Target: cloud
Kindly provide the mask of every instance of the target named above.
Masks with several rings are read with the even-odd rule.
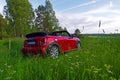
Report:
[[[103,33],[102,29],[103,29],[107,32],[105,33],[114,33],[115,31],[115,29],[120,29],[120,23],[119,25],[120,17],[120,10],[116,9],[111,9],[108,4],[106,5],[105,5],[101,7],[91,10],[90,10],[86,12],[80,13],[82,14],[78,13],[57,13],[57,18],[59,19],[60,25],[67,28],[69,32],[73,33],[76,28],[79,28],[82,32],[83,33],[98,33],[99,28],[98,25],[99,20],[103,21],[102,22],[100,33]],[[84,32],[82,29],[84,25],[85,27]],[[120,30],[119,31],[120,33]]]
[[[97,2],[96,0],[92,0],[92,1],[86,3],[80,4],[76,6],[74,6],[70,8],[65,9],[60,12],[63,12],[67,11],[81,7],[86,6],[93,4]]]
[[[109,4],[106,4],[101,7],[87,11],[88,12],[83,12],[82,14],[86,15],[89,14],[93,14],[91,15],[98,14],[105,13],[109,11],[110,9]]]
[[[110,0],[110,4],[109,2],[110,7],[113,7],[113,2]]]

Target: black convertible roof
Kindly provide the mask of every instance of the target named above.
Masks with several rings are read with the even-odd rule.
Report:
[[[72,36],[67,32],[69,31],[64,30],[62,31],[56,31],[51,33],[50,35],[55,35],[57,33],[61,33],[65,32],[68,33],[69,36]]]
[[[26,38],[36,37],[41,36],[47,36],[48,34],[44,32],[35,32],[33,33],[28,34],[27,33]],[[56,31],[51,33],[48,35],[53,35],[57,33],[67,32],[69,35],[70,37],[71,35],[66,31]]]
[[[28,34],[27,33],[26,38],[36,37],[41,36],[46,36],[48,34],[44,32],[35,32],[33,33]]]

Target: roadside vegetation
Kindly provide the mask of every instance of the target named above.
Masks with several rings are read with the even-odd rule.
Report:
[[[120,45],[119,40],[120,42],[120,37],[105,37],[101,38],[97,37],[95,38],[91,37],[86,37],[82,39],[81,38],[81,43],[82,49],[79,51],[75,51],[69,52],[65,54],[61,54],[58,58],[54,59],[50,58],[49,56],[47,57],[39,57],[35,56],[27,57],[23,57],[22,53],[20,51],[23,45],[23,39],[12,39],[0,40],[0,79],[5,80],[120,80]]]

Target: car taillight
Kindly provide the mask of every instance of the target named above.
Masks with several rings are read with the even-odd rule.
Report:
[[[41,38],[40,44],[41,46],[45,45],[46,41],[46,39],[44,37],[42,40]]]

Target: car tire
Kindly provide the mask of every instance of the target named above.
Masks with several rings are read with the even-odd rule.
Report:
[[[46,53],[49,53],[52,59],[53,58],[57,58],[60,52],[59,49],[60,48],[56,45],[50,45],[48,48],[48,52]]]
[[[80,50],[81,49],[81,45],[80,42],[77,42],[77,50]]]

